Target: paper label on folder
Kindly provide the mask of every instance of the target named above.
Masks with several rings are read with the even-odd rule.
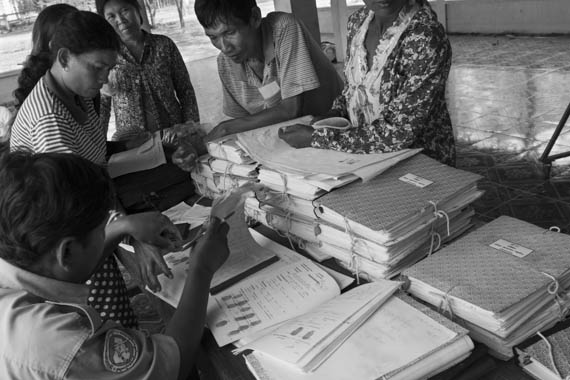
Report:
[[[523,258],[533,252],[533,250],[522,246],[515,243],[512,243],[503,239],[500,239],[495,242],[489,245],[493,248],[510,254],[517,257]]]
[[[428,186],[434,182],[410,173],[409,173],[405,175],[399,178],[399,180],[405,182],[421,188],[424,188]]]

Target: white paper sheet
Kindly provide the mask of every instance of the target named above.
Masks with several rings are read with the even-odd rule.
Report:
[[[327,300],[339,294],[340,290],[335,280],[315,264],[309,261],[303,261],[285,266],[264,276],[253,276],[212,297],[208,305],[207,322],[218,344],[222,346],[242,338],[247,335],[306,312]]]
[[[160,136],[157,131],[147,142],[136,148],[111,155],[108,164],[108,171],[111,178],[115,178],[130,173],[151,169],[166,163],[166,160]]]

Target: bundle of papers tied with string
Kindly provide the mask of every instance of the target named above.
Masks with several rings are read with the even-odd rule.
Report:
[[[297,242],[310,254],[317,259],[336,258],[342,265],[355,266],[354,273],[358,272],[361,277],[370,280],[395,277],[403,269],[411,265],[432,252],[436,251],[442,244],[458,236],[471,226],[472,209],[468,207],[449,214],[450,227],[449,236],[447,229],[447,220],[439,219],[403,239],[388,246],[370,240],[361,236],[352,235],[347,231],[316,218],[307,218],[300,214],[291,213],[268,204],[264,204],[255,198],[247,198],[245,208],[248,216],[275,230]]]
[[[237,143],[236,135],[230,135],[219,139],[208,142],[207,145],[208,154],[212,157],[238,164],[251,164],[255,162]]]
[[[449,167],[420,154],[401,162],[367,183],[355,182],[325,194],[315,199],[307,199],[291,194],[289,186],[286,193],[274,192],[258,193],[257,197],[246,200],[246,211],[247,215],[291,238],[305,244],[307,251],[317,257],[333,256],[346,266],[370,279],[387,278],[395,276],[403,269],[439,248],[441,244],[460,235],[470,227],[473,213],[469,205],[483,193],[476,188],[476,182],[481,176]],[[263,168],[260,172],[260,179],[263,173]]]
[[[506,216],[502,216],[447,246],[404,272],[410,281],[409,293],[445,311],[454,318],[459,318],[471,332],[472,337],[487,345],[498,358],[507,359],[513,356],[512,347],[539,331],[550,327],[565,316],[570,305],[567,293],[570,287],[570,235],[550,231],[517,219]]]
[[[202,195],[211,198],[216,198],[227,191],[240,186],[248,182],[257,182],[257,164],[238,164],[225,160],[213,157],[209,155],[203,155],[197,162],[196,166],[191,173],[191,177],[198,192]]]

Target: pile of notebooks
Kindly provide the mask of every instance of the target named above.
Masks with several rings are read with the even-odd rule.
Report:
[[[258,166],[236,143],[235,138],[231,137],[224,139],[207,143],[208,154],[200,157],[195,168],[191,174],[196,190],[202,195],[212,199],[218,198],[227,191],[238,187],[248,182],[252,181],[257,182],[258,172]]]
[[[268,191],[246,201],[246,214],[297,242],[309,253],[318,258],[334,257],[343,265],[359,276],[369,280],[394,277],[403,270],[439,248],[446,242],[458,236],[471,227],[472,210],[469,205],[483,193],[477,189],[476,183],[480,176],[444,165],[422,154],[417,154],[412,157],[402,160],[367,182],[357,181],[328,192],[321,188],[322,193],[309,197],[302,197],[289,187],[277,192]],[[262,166],[260,179],[264,171]]]
[[[506,359],[513,357],[513,347],[539,332],[551,327],[566,316],[570,303],[570,235],[548,230],[508,216],[502,216],[443,248],[437,254],[427,258],[404,272],[410,282],[409,291],[412,295],[432,305],[467,327],[472,338],[486,345],[497,358]]]

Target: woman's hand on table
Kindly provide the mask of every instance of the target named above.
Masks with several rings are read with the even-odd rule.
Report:
[[[278,134],[281,139],[291,146],[295,148],[301,148],[310,147],[314,128],[310,126],[301,124],[296,124],[287,126],[280,128]]]

